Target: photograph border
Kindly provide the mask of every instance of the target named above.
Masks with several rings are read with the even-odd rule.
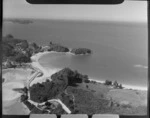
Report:
[[[148,0],[147,3],[147,9],[148,15],[147,13],[148,18],[147,22],[148,20],[148,82],[147,80],[148,88],[148,96],[147,94],[148,99],[146,100],[148,100],[147,109],[147,115],[145,116],[136,116],[132,115],[134,116],[124,115],[119,115],[120,118],[149,118],[149,111],[150,109],[149,109],[150,95],[149,97],[150,93],[150,85],[149,87],[150,83],[150,76],[149,69],[150,65],[149,60],[149,55],[150,55],[149,51],[150,47],[149,49],[150,41],[149,43],[150,37],[149,31],[150,27],[150,13],[149,11],[150,7],[150,3]],[[1,71],[0,69],[1,77],[0,81],[1,83],[1,91],[0,89],[1,95],[0,93],[1,97],[1,102],[0,100],[1,104],[1,108],[0,106],[1,111],[0,111],[2,118],[27,118],[31,115],[3,115],[2,112],[2,42],[1,44],[2,40],[2,30],[3,14],[3,5],[2,7],[3,2],[4,1],[0,0],[1,4],[0,3],[1,7],[1,12],[0,10],[1,14],[1,29],[0,31],[1,35],[0,33],[1,38],[0,47],[0,51],[1,67]],[[92,115],[89,115],[88,118],[92,118]],[[57,118],[58,118],[62,117],[58,115]],[[61,4],[60,2],[59,4]]]

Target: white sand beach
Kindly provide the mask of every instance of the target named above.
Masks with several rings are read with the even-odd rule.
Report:
[[[133,85],[122,84],[122,85],[124,88],[125,89],[131,89],[136,90],[147,91],[148,89],[148,87],[135,86]],[[96,78],[91,78],[91,76],[89,80],[92,81],[94,81],[98,83],[105,83],[105,81],[94,79]]]
[[[53,53],[57,53],[55,52],[41,52],[43,53],[38,53],[34,55],[31,57],[32,63],[31,62],[32,67],[43,72],[43,75],[39,77],[35,77],[37,78],[33,80],[30,85],[31,86],[34,84],[38,83],[42,83],[42,82],[46,81],[46,79],[52,80],[50,79],[52,78],[50,78],[52,74],[56,73],[59,69],[55,69],[47,68],[42,67],[40,63],[39,64],[39,60],[43,55]]]

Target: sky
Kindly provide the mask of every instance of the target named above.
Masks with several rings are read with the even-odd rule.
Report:
[[[26,2],[26,0],[4,0],[3,3],[3,17],[6,18],[27,18],[46,19],[54,19],[73,20],[85,20],[112,21],[116,21],[135,22],[147,22],[147,2],[145,1],[125,1],[124,3],[117,5],[33,5]]]

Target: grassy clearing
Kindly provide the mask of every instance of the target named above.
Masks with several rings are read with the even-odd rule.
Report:
[[[97,83],[81,83],[83,84],[78,84],[78,86],[74,87],[69,87],[68,86],[67,91],[69,94],[73,94],[75,98],[75,105],[74,112],[72,113],[83,114],[90,114],[88,115],[95,114],[111,114],[130,115],[146,115],[147,113],[147,105],[143,103],[143,100],[146,100],[147,96],[146,91],[129,90],[121,89],[116,89],[110,88],[110,87],[103,84]]]

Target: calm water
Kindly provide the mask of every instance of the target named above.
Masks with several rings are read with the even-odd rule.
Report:
[[[101,80],[109,79],[110,80],[116,80],[120,83],[125,83],[123,84],[146,86],[147,84],[147,24],[124,23],[120,23],[92,22],[59,21],[45,20],[35,20],[34,23],[26,25],[22,24],[17,24],[6,22],[4,22],[3,27],[3,36],[9,33],[14,35],[14,37],[18,38],[25,39],[31,42],[35,42],[42,45],[47,45],[51,41],[62,44],[71,48],[74,47],[82,47],[89,48],[93,51],[93,55],[83,56],[77,56],[62,54],[50,54],[46,55],[40,59],[41,64],[46,67],[60,68],[69,67],[72,69],[75,69],[84,74],[86,74],[93,78]]]

